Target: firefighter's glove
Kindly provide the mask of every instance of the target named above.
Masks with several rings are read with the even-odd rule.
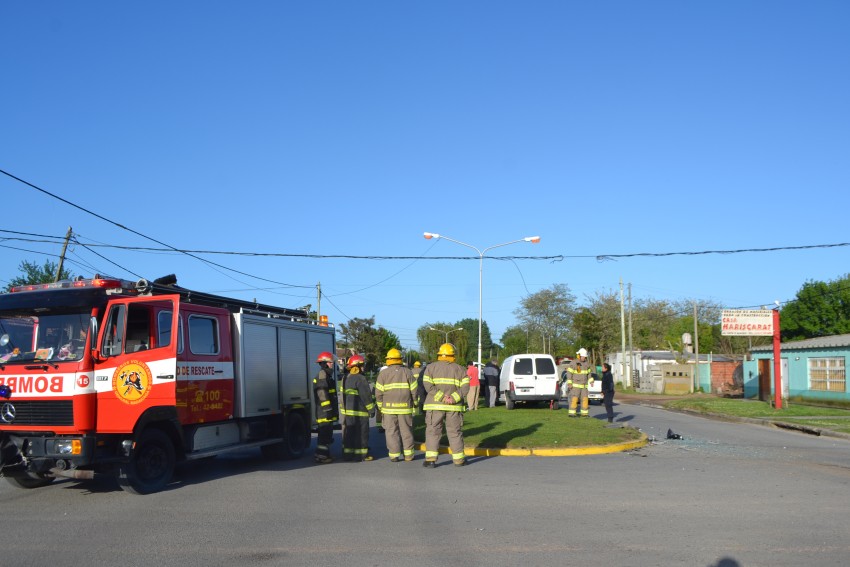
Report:
[[[369,413],[369,417],[371,418],[375,418],[376,414],[376,412],[375,410],[371,410]]]

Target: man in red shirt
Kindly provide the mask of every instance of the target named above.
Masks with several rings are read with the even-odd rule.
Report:
[[[477,410],[478,408],[480,386],[479,371],[478,367],[471,361],[468,363],[467,374],[470,378],[470,386],[467,398],[467,405],[470,410]]]

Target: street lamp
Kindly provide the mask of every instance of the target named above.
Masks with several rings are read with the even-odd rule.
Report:
[[[445,343],[449,343],[448,336],[449,334],[453,332],[464,330],[463,328],[459,328],[453,329],[449,331],[445,331],[432,327],[429,326],[429,329],[435,331],[442,333],[445,335]]]
[[[479,257],[479,312],[478,341],[477,350],[478,356],[477,363],[481,365],[482,351],[482,330],[483,312],[482,308],[483,298],[483,259],[487,251],[496,248],[520,242],[530,242],[536,245],[540,240],[539,236],[526,237],[508,242],[491,246],[481,250],[474,246],[436,233],[424,232],[425,239],[439,239],[441,238],[472,249],[478,253]]]

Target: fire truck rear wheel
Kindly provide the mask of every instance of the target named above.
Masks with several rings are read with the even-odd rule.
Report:
[[[163,432],[157,429],[148,429],[142,433],[136,442],[135,448],[129,462],[120,465],[118,475],[118,482],[122,489],[128,492],[136,494],[148,494],[162,490],[171,479],[175,465],[175,450],[169,437]]]
[[[35,473],[27,473],[26,476],[19,476],[5,477],[10,484],[18,488],[29,489],[44,487],[52,483],[54,479],[53,477],[48,477]]]
[[[310,433],[303,415],[298,412],[293,412],[288,415],[286,421],[286,429],[284,433],[284,442],[270,445],[266,445],[261,448],[262,453],[265,458],[273,460],[288,459],[294,459],[302,457],[306,452],[310,442]]]
[[[295,459],[302,457],[306,453],[310,443],[311,434],[303,414],[297,412],[293,412],[288,416],[287,423],[287,435],[285,445],[286,458]]]

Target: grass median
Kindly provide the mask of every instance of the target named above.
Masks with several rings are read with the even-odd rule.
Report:
[[[517,408],[509,411],[502,406],[494,408],[484,408],[464,414],[464,442],[467,447],[502,449],[551,448],[555,449],[615,444],[638,440],[642,434],[634,428],[607,427],[607,422],[593,418],[569,418],[565,409],[555,411],[542,407]],[[425,436],[424,415],[414,416],[414,434],[417,441],[424,442]],[[440,443],[447,446],[448,442],[444,434]]]
[[[701,413],[750,418],[763,419],[771,421],[795,424],[803,427],[831,431],[844,434],[850,434],[850,410],[845,409],[814,406],[797,403],[786,403],[782,409],[776,410],[767,402],[753,400],[716,398],[698,399],[692,398],[665,402],[664,407],[676,410],[686,410]]]
[[[776,410],[767,402],[743,399],[713,398],[701,399],[693,398],[669,401],[662,404],[669,409],[686,410],[702,413],[711,413],[742,417],[781,420],[785,418],[791,418],[805,416],[835,417],[839,416],[850,417],[850,410],[796,404],[785,404],[782,409]]]

